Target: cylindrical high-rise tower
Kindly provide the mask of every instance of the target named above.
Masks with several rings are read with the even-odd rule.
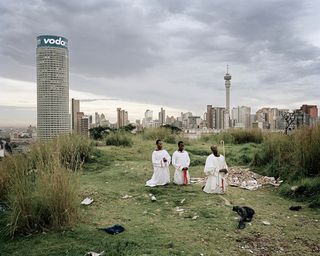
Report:
[[[62,36],[42,35],[37,37],[37,49],[36,53],[37,69],[37,129],[39,140],[47,140],[61,134],[66,134],[70,132],[69,101],[69,68],[68,45],[68,40]]]

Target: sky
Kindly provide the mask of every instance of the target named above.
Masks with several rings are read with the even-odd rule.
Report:
[[[70,73],[70,97],[93,100],[81,102],[81,110],[88,114],[103,112],[110,121],[116,122],[116,107],[128,110],[131,122],[142,118],[146,109],[153,109],[155,118],[162,106],[168,115],[177,115],[181,112],[189,111],[202,116],[206,109],[206,105],[225,106],[225,90],[223,77],[228,63],[231,76],[231,106],[243,105],[252,107],[252,112],[264,106],[295,109],[305,103],[320,105],[320,26],[320,1],[304,0],[137,0],[89,0],[85,1],[71,0],[27,0],[0,0],[0,126],[36,124],[36,36],[43,34],[61,35],[69,39]]]

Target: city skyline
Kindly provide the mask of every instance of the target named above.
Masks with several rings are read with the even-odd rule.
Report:
[[[111,121],[116,121],[116,107],[127,109],[131,120],[140,119],[148,107],[157,113],[162,106],[170,116],[189,111],[202,116],[206,105],[225,106],[225,99],[223,78],[227,63],[231,66],[232,77],[231,107],[242,106],[250,106],[253,112],[262,107],[273,107],[294,109],[304,104],[312,104],[319,105],[320,92],[316,86],[319,79],[320,53],[320,40],[318,28],[313,26],[318,19],[317,13],[320,8],[319,2],[313,1],[264,1],[225,5],[223,1],[155,2],[140,1],[132,3],[120,1],[104,3],[97,1],[88,4],[71,1],[67,4],[57,1],[51,3],[34,1],[19,3],[12,1],[0,4],[0,10],[5,14],[0,17],[2,32],[0,39],[0,87],[2,99],[0,105],[0,126],[36,124],[36,106],[35,37],[41,34],[58,34],[70,39],[70,98],[85,99],[118,98],[120,101],[101,101],[83,102],[82,111],[91,115],[96,111],[106,113]],[[82,19],[72,19],[65,15],[72,8],[72,15],[80,15],[84,10],[88,15]],[[102,29],[98,24],[106,20],[112,21]],[[224,12],[233,13],[228,18],[224,17]],[[132,30],[132,24],[136,25],[139,29]],[[127,20],[120,19],[126,14]],[[90,18],[90,13],[96,20]]]

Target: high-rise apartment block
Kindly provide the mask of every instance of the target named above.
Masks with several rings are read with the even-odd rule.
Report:
[[[129,124],[128,116],[128,112],[124,110],[120,109],[122,108],[117,108],[117,128],[120,128]]]
[[[232,116],[233,126],[236,128],[250,128],[251,125],[250,120],[251,108],[249,107],[243,106],[239,106],[237,107],[232,109]]]
[[[162,107],[159,113],[159,121],[160,125],[161,125],[165,124],[166,120],[165,111]]]
[[[72,128],[72,132],[75,133],[78,131],[77,124],[78,126],[77,119],[77,113],[80,112],[80,101],[73,98],[72,97],[71,106],[71,120]]]
[[[207,105],[207,111],[206,118],[207,128],[221,130],[225,128],[225,122],[226,112],[225,108],[219,107],[212,107],[212,105]]]

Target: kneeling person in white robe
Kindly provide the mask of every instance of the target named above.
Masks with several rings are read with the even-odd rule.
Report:
[[[156,142],[157,148],[152,154],[152,160],[154,171],[152,178],[146,182],[146,186],[152,187],[164,185],[170,183],[170,174],[169,167],[171,159],[170,155],[167,151],[163,149],[163,145],[161,140],[157,140]]]
[[[218,152],[218,148],[216,145],[211,147],[212,154],[207,157],[205,166],[204,171],[207,176],[207,180],[206,184],[203,189],[203,191],[207,193],[222,194],[226,192],[227,185],[226,180],[227,169],[228,169],[224,156],[219,154]]]
[[[190,160],[188,152],[184,150],[184,144],[181,140],[178,144],[178,150],[173,153],[172,160],[172,164],[175,168],[174,181],[175,184],[180,185],[186,185],[190,184],[190,179],[189,170]]]

